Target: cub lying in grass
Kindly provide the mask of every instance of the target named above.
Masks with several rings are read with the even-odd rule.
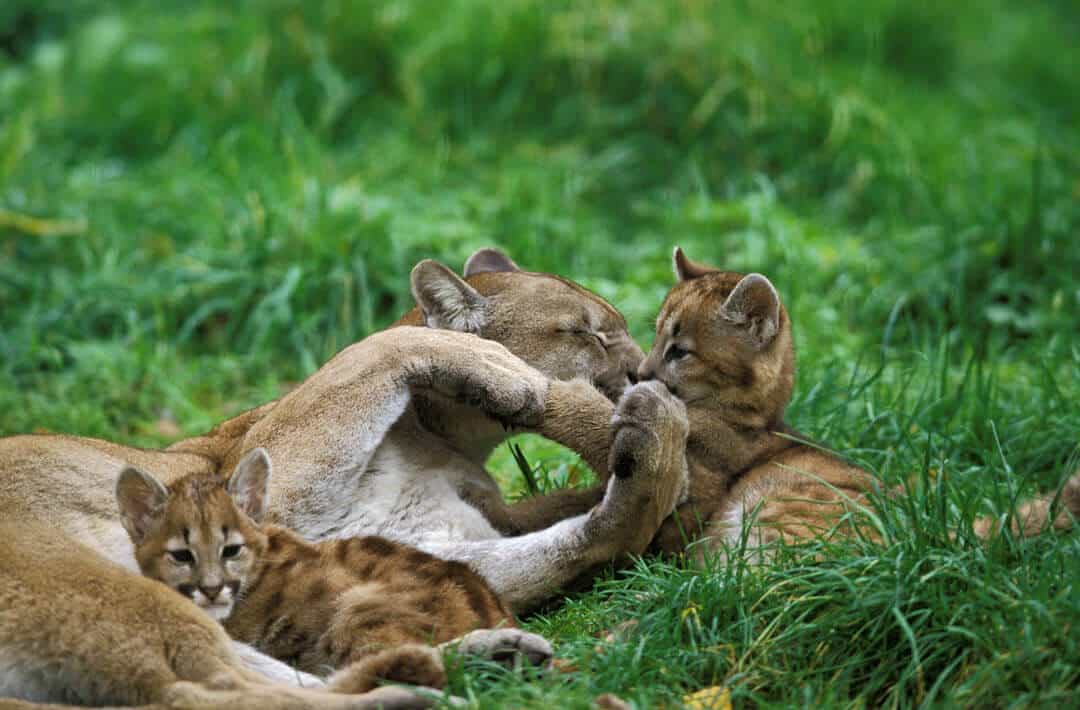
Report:
[[[462,563],[442,560],[403,544],[372,536],[309,543],[284,527],[259,524],[265,511],[271,463],[264,449],[254,449],[243,458],[226,482],[213,473],[190,474],[165,487],[150,474],[127,466],[117,480],[116,497],[142,573],[178,591],[222,623],[231,636],[304,671],[320,674],[349,666],[332,681],[336,691],[365,692],[382,679],[440,688],[446,683],[441,655],[429,646],[457,641],[460,653],[481,655],[508,664],[520,655],[536,665],[546,663],[553,654],[545,639],[516,629],[511,613],[478,573]]]
[[[686,537],[740,544],[744,520],[754,515],[747,542],[752,549],[777,539],[806,539],[834,530],[852,508],[867,504],[866,494],[877,484],[873,476],[814,444],[787,425],[783,418],[794,387],[795,363],[790,319],[773,285],[763,275],[726,272],[692,262],[677,248],[673,260],[678,281],[665,299],[658,316],[653,348],[638,370],[639,380],[658,380],[686,404],[690,427],[686,453],[690,474],[690,497],[662,527],[652,545],[670,553],[683,549]],[[1039,497],[1019,505],[1011,517],[1014,534],[1034,535],[1048,526],[1061,530],[1073,525],[1072,516],[1080,516],[1080,476],[1078,472],[1062,487],[1059,511],[1052,511],[1053,496]],[[987,538],[999,527],[997,519],[979,518],[973,525],[978,537]]]

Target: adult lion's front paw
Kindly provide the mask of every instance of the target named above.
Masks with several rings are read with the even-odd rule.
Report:
[[[456,400],[476,407],[508,426],[532,429],[542,423],[546,395],[549,382],[548,378],[516,356],[500,344],[472,336],[454,333],[452,338],[446,340],[445,346],[434,352],[427,364],[414,372],[411,382],[415,386],[427,387]]]
[[[609,469],[618,478],[627,478],[634,475],[641,469],[648,469],[657,472],[664,460],[677,453],[681,457],[684,450],[688,427],[685,405],[678,399],[660,382],[650,381],[634,385],[626,390],[617,405],[612,420],[612,445],[609,457]],[[685,490],[685,480],[679,485]]]

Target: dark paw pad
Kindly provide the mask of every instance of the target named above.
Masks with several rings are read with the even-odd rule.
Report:
[[[611,467],[612,472],[616,477],[621,479],[628,478],[632,475],[637,465],[637,461],[633,454],[627,451],[616,451],[613,457],[614,461]]]

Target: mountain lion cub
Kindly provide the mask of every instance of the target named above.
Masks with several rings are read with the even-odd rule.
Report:
[[[693,540],[702,535],[739,544],[744,520],[754,514],[748,541],[751,549],[773,540],[809,538],[834,529],[851,509],[867,503],[866,495],[877,483],[870,474],[811,444],[783,421],[794,385],[795,363],[790,319],[773,285],[763,275],[723,272],[688,260],[680,249],[675,249],[674,266],[678,281],[667,296],[658,315],[654,345],[638,372],[641,381],[657,379],[686,404],[690,427],[686,450],[691,480],[690,497],[662,527],[653,545],[667,552],[683,549],[686,534]],[[1067,482],[1061,493],[1062,508],[1050,522],[1052,495],[1022,503],[1013,514],[1013,532],[1032,536],[1048,525],[1061,530],[1073,524],[1067,511],[1080,516],[1080,472]],[[975,521],[975,534],[987,538],[999,525],[996,519],[982,518]]]
[[[115,489],[123,523],[134,545],[136,559],[143,574],[183,594],[222,624],[232,637],[304,671],[317,674],[350,665],[348,692],[367,692],[381,679],[434,687],[446,684],[440,655],[422,644],[440,644],[462,639],[460,649],[509,663],[518,654],[537,664],[551,658],[551,648],[543,638],[517,630],[511,613],[480,576],[464,563],[441,560],[408,546],[373,535],[310,543],[284,527],[262,524],[272,464],[264,449],[254,449],[242,459],[226,482],[215,474],[189,474],[166,487],[153,476],[129,465],[121,472]],[[344,686],[339,676],[334,687]]]

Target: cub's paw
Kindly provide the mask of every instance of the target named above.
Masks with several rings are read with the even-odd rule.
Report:
[[[530,665],[540,667],[548,667],[553,657],[553,650],[549,642],[541,636],[514,628],[502,628],[498,629],[481,629],[469,633],[459,639],[443,645],[452,648],[460,654],[474,656],[493,661],[509,669],[519,665]]]
[[[332,692],[354,694],[368,692],[384,682],[389,682],[436,688],[443,688],[446,683],[446,674],[441,654],[434,648],[418,644],[402,644],[376,653],[346,667],[332,676],[329,682],[329,688]]]
[[[628,478],[643,467],[655,468],[663,457],[680,448],[684,449],[688,428],[685,405],[673,395],[659,381],[648,381],[628,387],[618,403],[612,421],[612,445],[609,456],[609,470],[618,478]]]

